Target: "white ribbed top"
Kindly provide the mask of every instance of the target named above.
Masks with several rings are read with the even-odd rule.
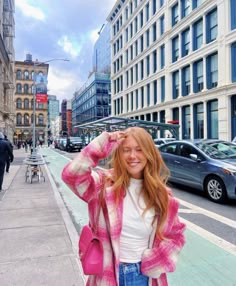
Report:
[[[145,208],[145,204],[143,198],[141,194],[142,185],[143,181],[131,178],[127,193],[124,199],[123,214],[123,223],[121,235],[120,240],[120,261],[122,262],[133,263],[141,261],[141,257],[143,252],[148,246],[150,235],[152,231],[152,221],[155,214],[153,209],[146,212],[143,218],[142,214]]]

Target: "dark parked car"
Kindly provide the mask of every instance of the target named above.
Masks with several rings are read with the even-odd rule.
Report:
[[[76,151],[81,151],[81,149],[82,149],[84,145],[82,139],[79,137],[68,137],[66,142],[66,146],[65,150],[69,152]]]
[[[208,144],[204,144],[204,140],[200,141],[184,141],[184,140],[165,144],[159,147],[163,159],[170,170],[171,174],[169,181],[198,189],[205,192],[210,199],[215,202],[223,202],[228,198],[236,199],[236,162],[227,155]]]

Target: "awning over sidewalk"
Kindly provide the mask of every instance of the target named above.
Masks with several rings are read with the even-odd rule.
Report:
[[[103,131],[111,131],[122,130],[132,126],[138,126],[146,129],[153,137],[153,138],[156,137],[156,133],[159,131],[169,131],[169,132],[174,138],[179,139],[179,125],[175,123],[176,124],[170,124],[148,121],[133,119],[117,117],[107,117],[96,121],[74,126],[74,130],[78,131],[79,134],[90,134],[94,133],[97,135]]]

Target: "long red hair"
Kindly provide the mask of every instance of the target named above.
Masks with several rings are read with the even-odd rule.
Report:
[[[146,206],[143,216],[147,210],[154,208],[155,211],[158,217],[158,221],[156,234],[162,239],[161,231],[167,217],[168,203],[168,193],[166,185],[167,180],[169,175],[169,171],[164,162],[161,156],[150,135],[145,129],[137,127],[131,127],[125,130],[125,136],[132,136],[137,142],[147,160],[147,163],[144,169],[143,184],[143,195]],[[113,174],[112,178],[117,204],[121,196],[124,195],[124,190],[126,190],[129,185],[130,177],[125,166],[125,163],[123,159],[123,154],[122,143],[112,154],[111,162],[113,169]],[[112,180],[109,177],[108,180]]]

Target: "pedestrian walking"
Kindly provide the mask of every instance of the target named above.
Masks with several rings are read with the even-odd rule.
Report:
[[[96,224],[96,235],[103,243],[103,273],[96,275],[89,275],[87,285],[92,286],[122,286],[126,285],[133,286],[141,286],[155,285],[168,286],[167,273],[175,270],[178,256],[185,242],[184,232],[185,224],[180,221],[178,215],[178,202],[173,196],[171,191],[166,185],[169,172],[162,159],[160,154],[148,132],[138,127],[131,127],[123,132],[119,131],[110,133],[104,132],[96,138],[78,154],[76,158],[63,168],[62,178],[77,196],[87,203],[91,227]],[[112,169],[96,168],[100,160],[106,159],[111,156]]]
[[[4,140],[4,136],[2,132],[0,132],[0,191],[2,191],[2,187],[4,175],[6,163],[9,159],[9,157],[11,162],[12,162],[14,158],[13,154],[12,149],[9,144],[9,143]]]
[[[6,162],[6,172],[9,173],[10,165],[11,161],[11,157],[9,156],[7,161]],[[13,147],[12,143],[8,140],[7,135],[4,135],[4,139],[10,146],[13,154]]]

